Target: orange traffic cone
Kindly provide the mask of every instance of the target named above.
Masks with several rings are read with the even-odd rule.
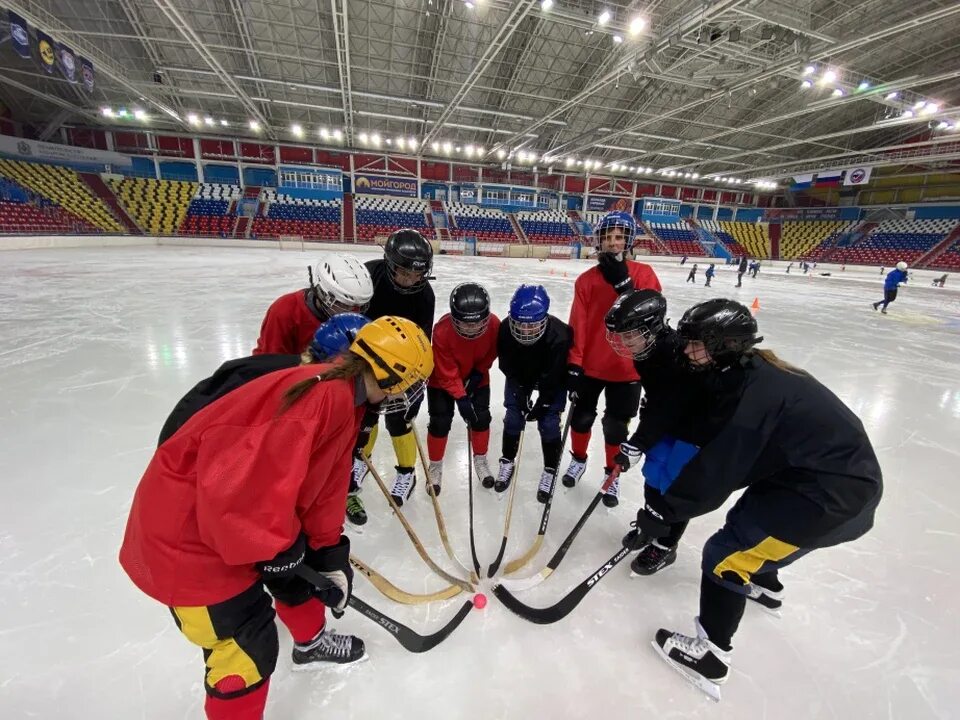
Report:
[[[758,297],[755,297],[755,298],[750,308],[754,315],[757,311],[761,310],[760,309],[760,305]]]

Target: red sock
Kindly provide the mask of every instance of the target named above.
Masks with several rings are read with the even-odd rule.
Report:
[[[473,451],[475,455],[486,455],[488,451],[490,433],[489,429],[481,431],[471,431]]]
[[[312,597],[304,603],[293,606],[275,600],[275,606],[277,615],[283,624],[287,627],[296,643],[303,644],[308,643],[317,636],[324,626],[325,622],[325,605],[317,597]]]
[[[260,686],[246,694],[229,699],[225,699],[207,695],[205,706],[205,713],[208,720],[262,720],[268,692],[269,678]]]
[[[605,450],[606,468],[611,468],[615,465],[614,459],[619,451],[619,445],[615,444],[605,443]]]
[[[444,456],[447,443],[447,437],[438,437],[428,433],[427,439],[428,455],[431,462],[437,462],[442,460]]]
[[[579,432],[575,430],[571,430],[571,447],[573,455],[577,458],[586,458],[587,454],[587,450],[591,436],[591,431]]]

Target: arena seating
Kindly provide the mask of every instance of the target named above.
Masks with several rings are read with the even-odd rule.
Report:
[[[849,230],[853,223],[841,221],[787,221],[783,223],[780,244],[780,258],[784,260],[794,260],[800,258],[806,258],[828,238],[832,240],[835,235]]]
[[[564,212],[553,209],[548,210],[528,211],[517,212],[516,217],[529,242],[533,244],[555,244],[572,241],[577,237]]]
[[[360,195],[354,196],[356,239],[362,242],[370,241],[379,236],[385,236],[400,228],[415,228],[429,238],[434,238],[434,232],[427,219],[428,206],[427,201],[411,198],[402,198]]]
[[[960,272],[960,238],[957,241],[953,242],[947,250],[933,261],[929,267],[956,272]]]
[[[758,259],[767,259],[771,257],[771,247],[768,224],[763,223],[720,221],[721,230],[737,241],[748,257]]]
[[[720,222],[711,220],[699,220],[698,223],[701,227],[709,232],[720,242],[725,246],[730,254],[734,257],[741,257],[748,254],[747,250],[743,246],[740,242],[721,227]]]
[[[865,264],[891,266],[902,260],[910,264],[936,244],[942,241],[957,224],[957,220],[916,220],[897,219],[880,222],[865,239],[849,247],[839,248],[830,258],[831,262]]]
[[[474,236],[480,241],[491,242],[519,242],[509,219],[505,213],[500,209],[455,203],[448,203],[446,207],[448,216],[452,218],[456,227],[453,235],[457,237]]]
[[[85,220],[53,204],[37,205],[31,202],[20,202],[0,201],[0,233],[29,235],[66,234],[84,234],[102,232],[100,228],[95,227]]]
[[[61,166],[0,159],[0,175],[14,181],[42,198],[48,199],[78,219],[84,221],[97,231],[122,233],[121,225],[104,203],[92,193],[90,189],[73,170]]]
[[[111,187],[127,212],[147,234],[168,235],[176,233],[181,226],[191,201],[198,188],[197,182],[148,179],[143,178],[110,179]]]
[[[693,231],[683,222],[666,224],[662,223],[649,223],[650,228],[664,244],[671,254],[693,256],[706,256],[707,254]]]
[[[264,202],[261,211],[254,220],[250,237],[302,236],[306,239],[340,241],[341,235],[342,201],[298,198],[277,192],[275,188],[265,188],[261,196]]]
[[[203,183],[198,188],[188,207],[186,216],[180,226],[180,234],[227,237],[232,234],[236,217],[230,212],[232,204],[243,195],[243,189],[238,185]]]

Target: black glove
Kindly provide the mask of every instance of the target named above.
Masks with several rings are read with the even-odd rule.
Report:
[[[552,403],[550,399],[546,399],[541,395],[539,395],[536,403],[531,404],[525,415],[526,421],[538,421],[546,415]]]
[[[598,257],[599,264],[598,265],[600,271],[605,280],[610,284],[618,295],[628,290],[633,289],[633,283],[630,277],[627,265],[625,260],[618,260],[615,254],[601,252]]]
[[[582,385],[583,373],[583,368],[575,364],[569,364],[567,367],[567,385],[568,395],[571,402],[576,402]]]
[[[479,387],[480,382],[483,380],[483,373],[476,370],[472,370],[464,382],[465,391],[468,396],[472,396]]]
[[[294,576],[298,567],[304,562],[307,547],[305,535],[300,534],[291,546],[277,554],[273,559],[258,564],[258,569],[265,580],[287,579]]]
[[[465,395],[455,401],[461,416],[467,423],[472,425],[477,422],[478,418],[477,414],[470,397]]]
[[[332,582],[334,586],[322,588],[317,587],[314,591],[314,595],[330,608],[335,615],[342,614],[352,593],[353,570],[349,562],[350,550],[350,542],[348,536],[342,535],[337,545],[308,551],[306,561],[307,565]]]
[[[655,540],[668,535],[671,529],[670,525],[663,519],[661,515],[648,504],[646,507],[638,511],[636,523],[637,529],[651,538]]]
[[[619,445],[619,451],[614,458],[614,462],[621,467],[621,472],[625,472],[638,462],[642,454],[641,449],[629,442],[624,442]]]
[[[403,411],[403,420],[408,423],[415,419],[418,413],[422,403],[422,396]]]

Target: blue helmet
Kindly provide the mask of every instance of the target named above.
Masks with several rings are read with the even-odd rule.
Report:
[[[509,327],[514,338],[520,343],[526,345],[535,343],[544,333],[547,325],[550,300],[546,290],[542,285],[529,285],[523,284],[516,290],[510,302],[509,315]]]
[[[602,237],[608,230],[619,227],[623,229],[625,237],[625,251],[628,251],[633,245],[634,239],[637,233],[637,229],[635,220],[629,212],[616,211],[606,214],[597,224],[594,231],[595,247],[599,252]]]
[[[346,350],[351,345],[360,329],[370,322],[369,318],[357,313],[342,313],[334,316],[319,327],[315,333],[308,350],[315,360],[324,361]]]

